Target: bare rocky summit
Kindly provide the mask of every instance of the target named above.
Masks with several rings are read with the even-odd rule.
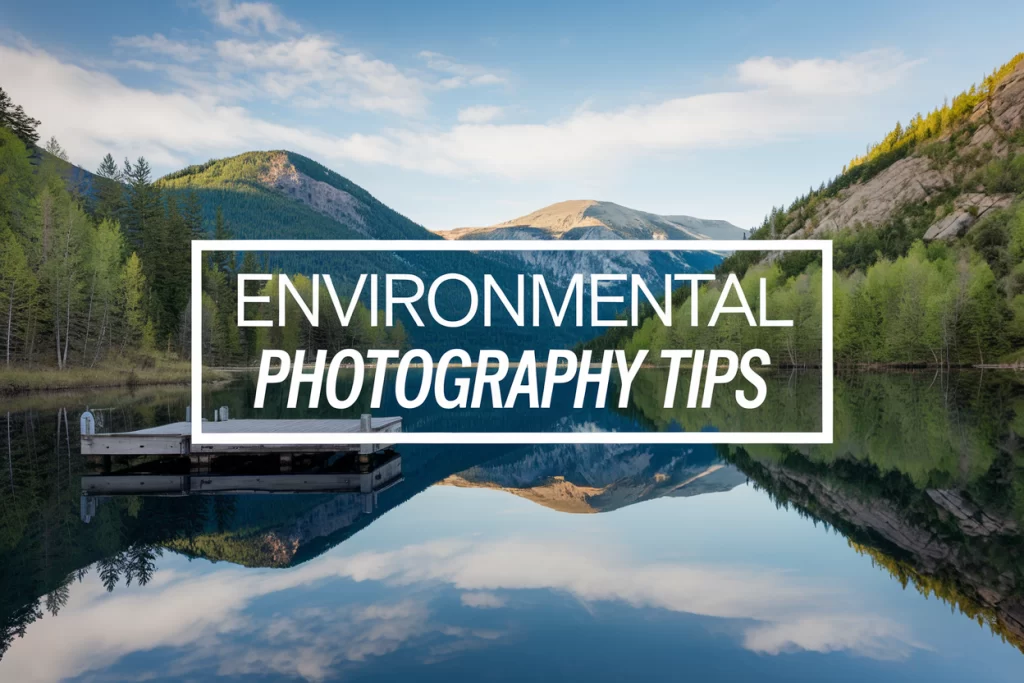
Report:
[[[449,240],[678,240],[743,239],[747,232],[725,221],[701,219],[683,215],[663,216],[633,209],[610,202],[591,200],[570,200],[553,204],[521,217],[491,226],[462,228],[436,232]],[[553,252],[517,252],[517,257],[529,267],[552,272],[557,279],[564,281],[576,273],[637,273],[652,282],[665,272],[703,271],[717,263],[721,255],[705,252]]]
[[[633,209],[610,202],[591,200],[570,200],[553,204],[521,217],[486,227],[470,227],[436,232],[447,239],[650,239],[655,240],[678,239],[743,239],[746,231],[722,220],[707,220],[684,215],[664,216]]]

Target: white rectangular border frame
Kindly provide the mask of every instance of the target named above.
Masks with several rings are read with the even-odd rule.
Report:
[[[191,252],[191,364],[191,440],[196,445],[288,445],[341,443],[350,444],[376,444],[383,440],[395,444],[796,444],[831,444],[833,440],[833,397],[834,379],[833,352],[833,256],[831,240],[704,240],[514,241],[440,240],[194,240]],[[822,432],[597,432],[577,433],[514,432],[346,433],[283,433],[209,434],[202,431],[202,257],[208,251],[518,251],[820,251],[822,255]]]

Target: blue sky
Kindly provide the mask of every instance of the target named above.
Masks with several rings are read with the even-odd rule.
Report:
[[[0,2],[0,84],[42,122],[43,137],[55,135],[77,163],[92,169],[107,150],[119,157],[145,155],[160,174],[194,162],[255,149],[287,148],[314,158],[362,185],[384,202],[431,229],[492,224],[564,199],[594,198],[659,213],[683,213],[753,226],[769,210],[825,180],[894,124],[959,92],[1020,50],[1024,7],[1018,3],[717,3],[708,7],[680,2],[588,3],[278,3],[207,0],[171,3],[4,2]]]

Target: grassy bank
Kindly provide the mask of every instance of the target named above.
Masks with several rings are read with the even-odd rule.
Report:
[[[186,384],[190,381],[191,373],[190,364],[186,361],[161,360],[147,367],[133,367],[129,365],[114,365],[91,368],[73,368],[61,371],[53,368],[0,368],[0,395],[11,395],[25,392],[99,388],[130,387],[153,385]]]

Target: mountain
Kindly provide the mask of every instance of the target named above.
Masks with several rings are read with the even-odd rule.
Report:
[[[624,445],[593,446],[577,444],[571,445],[536,447],[516,456],[485,463],[447,477],[439,484],[467,488],[485,488],[504,491],[557,511],[571,513],[589,513],[606,512],[660,497],[686,497],[730,490],[746,481],[746,476],[733,466],[720,463],[712,453],[695,453],[693,449]]]
[[[442,238],[391,209],[356,184],[305,156],[279,150],[244,154],[189,167],[161,178],[157,183],[163,191],[183,202],[187,193],[196,192],[202,206],[205,225],[212,226],[217,209],[221,208],[233,237],[244,239],[369,239],[436,240]],[[458,272],[480,282],[484,273],[492,275],[508,291],[514,291],[518,273],[541,273],[552,283],[564,284],[573,272],[638,272],[653,286],[667,273],[711,269],[722,257],[712,253],[673,254],[653,253],[590,253],[581,258],[578,254],[465,252],[343,253],[305,252],[271,255],[270,266],[298,273],[331,272],[337,280],[351,283],[362,272],[412,273],[427,281],[449,272]],[[557,233],[559,239],[625,238],[630,239],[699,239],[702,235],[667,219],[606,203],[578,203],[576,224]],[[406,315],[402,321],[413,343],[432,352],[475,344],[492,348],[517,349],[538,347],[527,328],[452,329],[428,324],[428,335],[413,325]],[[594,333],[565,326],[553,329],[543,342],[553,347],[571,346]],[[442,303],[442,312],[452,319],[461,317],[467,309],[467,293],[454,287],[449,299]],[[496,233],[492,238],[518,238],[521,231]]]
[[[193,192],[198,196],[208,231],[213,224],[217,210],[221,208],[231,236],[241,239],[356,239],[429,240],[441,239],[425,228],[386,206],[364,189],[307,157],[281,150],[249,153],[192,166],[161,178],[156,184],[166,193],[183,202],[186,195]],[[518,268],[494,255],[468,252],[330,252],[312,251],[268,254],[269,266],[294,273],[331,273],[336,283],[353,284],[361,273],[382,272],[415,274],[427,282],[447,272],[458,272],[480,283],[485,272],[492,275],[508,291],[514,291]],[[435,324],[429,315],[424,318],[425,328],[416,327],[403,307],[398,313],[414,347],[424,348],[433,353],[455,348],[481,347],[507,349],[536,347],[529,328],[496,325],[492,328],[454,329]],[[453,286],[438,303],[439,311],[450,319],[461,318],[469,306],[467,290]],[[566,326],[554,329],[548,340],[555,345],[572,345],[587,333]]]
[[[571,200],[550,205],[527,215],[489,227],[461,228],[436,232],[442,237],[453,240],[695,240],[712,238],[700,228],[716,233],[715,239],[726,239],[730,231],[735,231],[731,239],[742,239],[746,232],[724,221],[711,221],[685,216],[665,217],[625,207],[613,203],[590,200]],[[659,273],[702,271],[715,265],[719,256],[707,252],[645,253],[592,252],[583,254],[570,252],[516,252],[517,257],[528,264],[545,268],[563,280],[575,272],[638,272],[653,281]]]
[[[488,227],[474,228],[460,228],[436,233],[448,239],[708,239],[742,239],[745,231],[725,221],[700,219],[688,216],[661,216],[625,207],[614,203],[591,200],[571,200],[556,203],[515,219]],[[724,237],[732,230],[732,237]]]
[[[777,227],[783,237],[826,237],[839,231],[883,227],[903,218],[912,224],[913,237],[927,240],[950,240],[962,237],[982,218],[1019,200],[1024,182],[1024,52],[999,69],[979,87],[963,93],[948,106],[899,126],[862,158],[857,159],[830,186],[808,196],[810,201],[797,201]]]
[[[674,224],[714,240],[727,240],[746,239],[749,231],[738,227],[724,220],[703,219],[685,215],[668,215],[663,217]]]
[[[252,152],[188,167],[161,178],[157,184],[172,194],[195,191],[199,194],[207,223],[212,224],[216,207],[221,206],[236,238],[247,239],[438,239],[431,232],[386,206],[361,187],[309,158],[291,152],[278,151]]]
[[[788,204],[770,210],[763,223],[747,236],[752,240],[816,238],[832,240],[834,274],[834,361],[846,365],[876,364],[933,366],[1018,365],[1024,362],[1024,56],[1022,52],[977,84],[926,114],[918,114],[896,127],[833,178]],[[775,278],[776,286],[769,294],[768,308],[809,311],[820,305],[820,261],[808,252],[772,255],[754,250],[729,254],[717,268],[719,273],[735,273],[752,286],[766,274]],[[738,350],[755,344],[794,364],[817,363],[821,351],[812,333],[806,343],[770,342],[746,329],[729,342]],[[667,349],[678,337],[651,319],[627,341],[612,332],[590,343],[591,348]]]
[[[43,149],[37,147],[32,150],[32,163],[37,166],[52,165],[64,179],[69,190],[74,194],[83,198],[88,202],[94,198],[95,190],[95,175],[87,170],[58,157]]]

